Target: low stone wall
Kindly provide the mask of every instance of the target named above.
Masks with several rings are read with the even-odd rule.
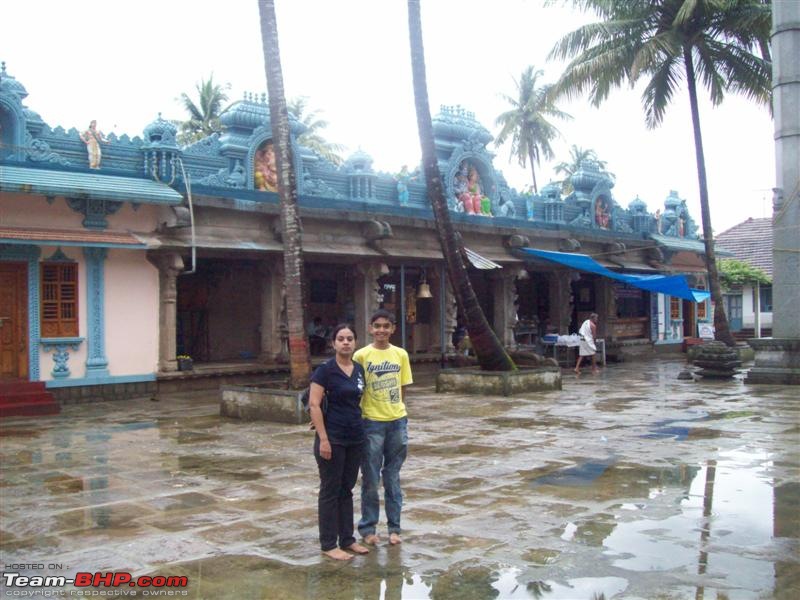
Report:
[[[227,417],[236,418],[248,421],[269,421],[296,424],[300,424],[310,421],[309,417],[302,405],[300,398],[300,392],[263,387],[222,385],[221,394],[220,414]]]
[[[453,369],[445,369],[438,374],[436,382],[436,389],[439,394],[449,392],[484,395],[501,395],[506,396],[539,391],[562,390],[562,378],[560,368],[549,366],[531,368],[524,368],[511,372],[494,372],[471,368]]]
[[[755,364],[746,377],[747,383],[754,383],[800,385],[800,339],[761,338],[748,340],[748,342],[755,350]]]
[[[150,382],[119,383],[100,385],[53,388],[47,389],[61,405],[66,405],[110,401],[150,398],[155,397],[157,385],[156,381]]]

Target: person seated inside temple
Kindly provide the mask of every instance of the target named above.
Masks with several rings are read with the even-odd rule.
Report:
[[[323,326],[321,317],[315,317],[311,323],[310,322],[307,328],[307,333],[309,340],[310,353],[313,355],[317,355],[324,354],[327,348],[327,328]]]

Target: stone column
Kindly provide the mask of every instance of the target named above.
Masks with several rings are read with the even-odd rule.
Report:
[[[512,268],[511,270],[505,269],[493,271],[491,277],[493,287],[494,303],[493,328],[501,343],[505,347],[516,346],[516,342],[513,329],[517,321],[515,301],[517,299],[516,280],[517,271]]]
[[[569,333],[569,327],[571,319],[572,306],[571,283],[575,272],[570,270],[556,270],[548,274],[549,283],[548,287],[549,293],[550,318],[551,322],[558,330],[558,334],[565,335]]]
[[[109,376],[108,360],[105,354],[105,321],[104,298],[104,263],[107,256],[107,249],[98,247],[84,247],[84,253],[86,260],[87,290],[87,349],[86,378]]]
[[[800,384],[800,312],[796,309],[800,297],[800,183],[800,63],[797,59],[800,48],[800,2],[787,1],[772,3],[773,31],[771,41],[773,73],[773,107],[775,128],[776,182],[773,199],[773,338],[752,339],[748,342],[755,350],[755,365],[748,374],[747,383],[767,383]]]
[[[148,256],[148,260],[158,268],[159,276],[159,372],[172,372],[177,371],[176,349],[177,320],[177,291],[176,280],[178,275],[184,268],[183,258],[177,253],[167,253]]]
[[[456,325],[456,319],[457,311],[455,298],[447,276],[443,272],[444,266],[442,265],[434,269],[428,269],[429,276],[428,280],[431,285],[432,293],[434,297],[431,323],[430,327],[431,351],[435,353],[442,353],[442,324],[444,324],[444,353],[453,353],[455,350],[452,344],[453,335]]]
[[[596,337],[606,339],[612,330],[612,325],[616,320],[616,304],[614,296],[614,288],[611,280],[604,277],[597,277],[595,280],[595,292],[596,304],[595,311],[598,315],[597,333]]]
[[[281,260],[274,259],[260,263],[259,269],[261,296],[261,335],[260,354],[259,358],[261,362],[281,362],[285,359],[281,331],[281,314],[283,307],[283,265]]]
[[[457,326],[458,306],[454,291],[448,276],[446,279],[445,292],[445,301],[444,330],[446,345],[446,353],[454,353],[456,350],[453,344],[453,335]]]
[[[355,327],[359,340],[362,345],[368,342],[369,320],[373,312],[378,309],[380,289],[377,281],[381,275],[379,263],[361,263],[355,266],[354,294],[355,298]]]

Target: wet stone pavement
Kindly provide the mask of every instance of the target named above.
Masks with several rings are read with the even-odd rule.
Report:
[[[565,374],[563,390],[508,398],[437,395],[428,380],[409,393],[410,454],[402,473],[406,496],[403,516],[404,542],[397,548],[382,544],[367,555],[342,564],[320,557],[317,539],[316,508],[317,475],[308,427],[266,423],[241,423],[218,416],[218,396],[207,393],[174,394],[161,400],[67,406],[58,417],[4,419],[0,424],[0,558],[5,572],[15,565],[43,565],[39,568],[14,568],[23,575],[66,575],[94,571],[189,577],[184,597],[210,599],[498,599],[701,598],[800,598],[800,389],[791,387],[678,381],[681,359],[608,366],[600,376]],[[144,596],[145,589],[100,589],[109,593]],[[5,586],[0,597],[22,597],[22,589]],[[69,587],[47,589],[69,597],[79,590]]]

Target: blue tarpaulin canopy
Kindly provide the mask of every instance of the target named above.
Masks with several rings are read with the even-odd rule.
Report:
[[[587,255],[583,254],[567,253],[526,248],[521,248],[522,252],[533,257],[561,264],[573,269],[590,272],[614,279],[645,290],[664,294],[696,302],[703,302],[711,295],[708,291],[690,288],[685,275],[634,275],[617,273],[606,268]]]

